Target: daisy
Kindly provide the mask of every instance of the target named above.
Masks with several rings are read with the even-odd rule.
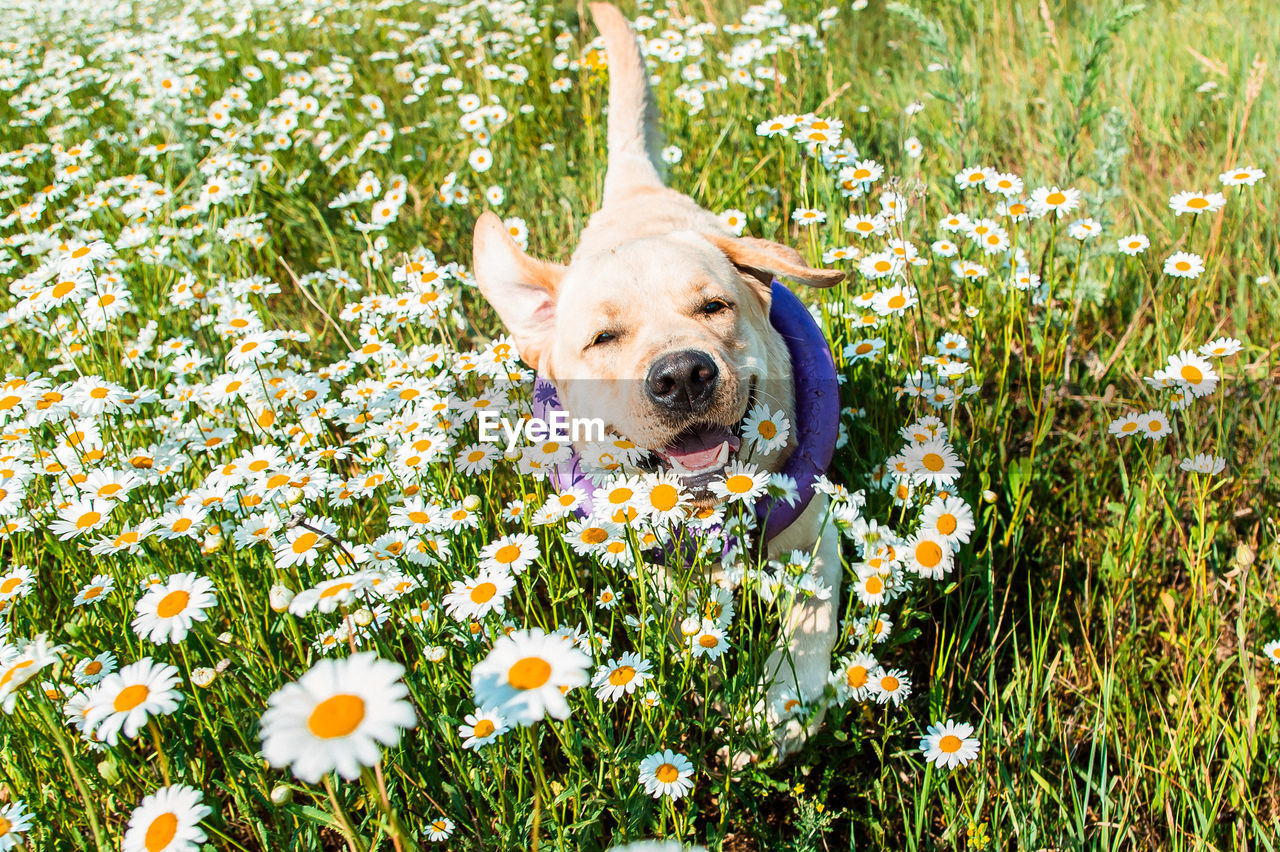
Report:
[[[871,566],[863,565],[856,571],[857,581],[854,586],[854,591],[861,603],[867,606],[878,606],[886,602],[888,590],[885,580],[878,570]]]
[[[329,518],[321,516],[309,516],[304,523],[299,523],[285,531],[285,540],[274,547],[273,552],[276,568],[282,570],[300,565],[312,565],[328,547],[339,531],[337,524]]]
[[[1139,417],[1139,424],[1145,436],[1154,440],[1160,440],[1171,433],[1172,429],[1169,419],[1164,412],[1157,410],[1150,410]]]
[[[872,309],[878,316],[887,316],[904,313],[918,303],[918,292],[914,286],[892,285],[876,292],[872,304]]]
[[[454,830],[455,826],[454,822],[449,818],[441,816],[427,824],[426,830],[428,839],[432,842],[442,842],[448,839]]]
[[[519,533],[504,536],[486,545],[480,552],[480,569],[508,571],[517,577],[521,574],[541,555],[537,539],[529,534]]]
[[[1120,238],[1117,242],[1118,250],[1122,253],[1127,255],[1134,256],[1145,252],[1150,245],[1150,241],[1144,234],[1134,233]]]
[[[598,668],[590,685],[596,689],[596,697],[602,701],[617,702],[623,695],[632,693],[653,677],[650,673],[651,663],[636,653],[631,652],[611,661]]]
[[[118,664],[115,655],[108,650],[94,657],[81,659],[74,668],[72,674],[73,679],[78,685],[87,686],[96,684],[115,671]]]
[[[149,718],[158,715],[169,715],[177,709],[182,696],[174,687],[179,682],[179,672],[174,666],[156,662],[149,658],[144,658],[103,679],[91,692],[87,701],[89,708],[85,714],[85,730],[92,732],[94,737],[110,746],[117,745],[120,733],[129,738],[134,738]]]
[[[1201,453],[1192,458],[1188,457],[1181,460],[1180,467],[1183,471],[1212,475],[1217,475],[1225,469],[1226,460],[1219,456]]]
[[[1280,639],[1267,643],[1263,648],[1263,652],[1274,667],[1280,667]]]
[[[735,236],[739,236],[744,232],[746,221],[746,215],[743,211],[735,209],[727,209],[719,214],[719,218],[725,224]]]
[[[714,661],[718,659],[730,648],[730,642],[724,628],[710,618],[703,618],[698,628],[689,639],[691,649],[694,657],[706,657]]]
[[[111,513],[117,504],[113,501],[98,499],[82,499],[73,502],[59,511],[57,519],[49,524],[48,530],[62,540],[75,538],[100,528],[108,522]]]
[[[1172,277],[1189,278],[1198,278],[1205,268],[1203,259],[1197,254],[1186,252],[1176,252],[1166,259],[1163,269],[1164,273]]]
[[[957,186],[962,189],[966,189],[975,186],[983,185],[995,174],[994,170],[984,166],[975,166],[963,170],[955,174],[954,179]]]
[[[843,229],[864,239],[872,236],[884,234],[887,230],[888,225],[883,217],[852,214],[843,221]]]
[[[667,796],[673,799],[678,799],[690,792],[692,788],[693,765],[685,755],[668,749],[648,755],[640,763],[638,780],[649,794],[656,798]]]
[[[973,727],[966,723],[956,723],[950,719],[943,723],[930,725],[921,741],[921,749],[926,760],[941,768],[953,769],[977,758],[980,747],[979,741],[973,735]]]
[[[146,796],[130,816],[121,846],[122,852],[197,852],[207,839],[206,833],[198,824],[213,813],[213,809],[203,803],[203,794],[197,789],[184,785],[173,785]]]
[[[1186,386],[1196,398],[1211,394],[1217,386],[1219,378],[1212,365],[1202,357],[1187,349],[1169,357],[1167,374]]]
[[[24,565],[20,565],[13,568],[4,574],[0,576],[0,604],[25,596],[34,588],[35,576],[31,569]]]
[[[516,630],[499,638],[486,658],[473,668],[471,679],[477,705],[491,707],[516,723],[526,727],[549,715],[563,720],[571,714],[564,692],[588,683],[587,669],[591,661],[583,652],[558,637],[548,635],[538,627],[526,630]]]
[[[1061,189],[1055,186],[1051,188],[1041,187],[1034,190],[1031,195],[1031,205],[1039,217],[1054,212],[1059,219],[1063,218],[1079,206],[1081,195],[1080,190],[1073,188]]]
[[[463,748],[477,751],[482,747],[494,741],[504,733],[508,731],[509,727],[501,713],[489,708],[478,708],[475,713],[466,715],[464,722],[458,729],[459,736],[463,739]]]
[[[322,613],[327,614],[340,607],[348,606],[355,601],[357,597],[366,593],[371,586],[371,579],[368,574],[361,572],[354,574],[342,575],[322,582],[311,588],[298,593],[291,601],[288,609],[291,614],[298,616],[304,616],[317,609]]]
[[[905,559],[906,567],[928,579],[939,579],[953,569],[953,551],[949,540],[933,530],[922,528],[906,542],[905,548],[906,554]]]
[[[923,443],[910,445],[903,451],[909,475],[915,483],[944,487],[951,485],[959,476],[964,463],[945,439],[933,439]]]
[[[0,852],[6,852],[24,842],[22,835],[30,831],[33,825],[32,815],[26,809],[25,803],[19,799],[0,808]]]
[[[745,462],[733,461],[726,468],[724,477],[711,482],[710,489],[716,497],[733,502],[752,500],[763,493],[769,482],[769,474]]]
[[[1185,191],[1176,194],[1170,198],[1169,207],[1178,215],[1189,213],[1195,215],[1216,212],[1226,205],[1226,197],[1220,193],[1200,193]]]
[[[804,226],[810,226],[824,223],[826,220],[826,214],[822,211],[810,208],[797,208],[791,215],[792,220]]]
[[[935,497],[926,507],[921,517],[921,529],[931,530],[951,542],[954,550],[960,544],[969,542],[971,535],[975,528],[975,523],[972,511],[968,504],[960,498],[948,495]]]
[[[791,425],[782,410],[772,411],[768,405],[759,404],[749,413],[742,426],[743,438],[750,443],[763,455],[768,455],[785,446],[790,436]]]
[[[847,345],[842,352],[843,356],[851,363],[864,360],[873,360],[884,350],[887,344],[883,338],[877,337],[873,338],[858,340]]]
[[[131,625],[134,632],[154,643],[180,644],[186,637],[193,623],[207,620],[206,610],[216,604],[215,587],[211,581],[194,573],[171,574],[163,583],[150,588],[135,605],[137,615]]]
[[[19,690],[48,666],[59,660],[60,646],[50,646],[42,634],[31,640],[21,640],[11,645],[7,643],[7,625],[0,632],[0,708],[6,713],[12,713]]]
[[[344,659],[323,659],[297,680],[272,693],[259,725],[264,757],[272,767],[290,766],[295,776],[307,783],[317,783],[324,774],[335,770],[348,781],[359,777],[363,767],[374,766],[381,758],[380,745],[396,746],[403,730],[414,728],[418,718],[408,698],[408,689],[400,680],[405,670],[400,664],[379,658],[375,652],[363,652]]]
[[[1128,437],[1143,433],[1142,426],[1141,417],[1137,415],[1124,415],[1110,422],[1108,430],[1111,435],[1118,437]]]
[[[475,577],[454,582],[449,593],[444,596],[442,601],[449,615],[462,623],[481,618],[491,612],[502,615],[504,611],[505,599],[514,587],[516,581],[510,576],[499,569],[484,569]]]
[[[1253,167],[1229,170],[1219,175],[1220,182],[1226,186],[1234,186],[1243,185],[1252,186],[1262,179],[1266,177],[1266,173],[1261,169]]]
[[[835,688],[838,702],[842,704],[850,700],[863,701],[870,694],[870,673],[879,667],[878,661],[870,654],[860,653],[843,658],[838,669],[830,675],[829,681]]]
[[[1226,357],[1238,353],[1243,348],[1240,340],[1228,337],[1219,337],[1199,347],[1199,353],[1207,357]]]
[[[892,669],[887,671],[880,669],[872,674],[869,683],[869,691],[878,704],[892,703],[897,706],[911,694],[911,682],[904,671],[900,669]]]
[[[598,489],[593,497],[594,509],[616,523],[625,524],[635,519],[640,514],[635,505],[643,490],[640,478],[627,476],[612,476]]]
[[[641,494],[637,496],[635,503],[652,522],[659,523],[678,520],[683,517],[691,498],[685,488],[683,478],[670,471],[663,470],[650,475],[644,480]]]

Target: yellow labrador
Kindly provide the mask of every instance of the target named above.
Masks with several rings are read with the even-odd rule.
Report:
[[[795,422],[792,366],[786,343],[770,322],[771,283],[775,276],[821,288],[840,282],[844,273],[809,267],[795,250],[771,241],[735,236],[720,219],[685,195],[664,186],[654,152],[658,145],[654,110],[643,59],[630,24],[614,6],[598,2],[590,8],[605,41],[609,65],[608,163],[601,208],[592,215],[567,266],[533,258],[520,249],[496,215],[486,212],[474,226],[474,270],[479,287],[510,332],[523,359],[556,386],[563,406],[576,417],[599,417],[677,472],[701,505],[714,501],[706,483],[720,475],[739,444],[734,431],[755,400],[765,401]],[[824,691],[837,629],[837,606],[841,575],[837,535],[827,522],[827,499],[817,494],[797,520],[769,542],[770,557],[796,550],[817,553],[812,570],[832,592],[831,599],[796,604],[785,623],[785,635],[766,666],[768,688],[764,706],[782,754],[793,750],[807,734],[800,724],[785,721],[781,705],[788,693],[810,702]],[[793,446],[786,446],[764,462],[771,470],[779,470]]]

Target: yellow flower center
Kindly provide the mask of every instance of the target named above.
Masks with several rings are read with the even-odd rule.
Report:
[[[156,817],[148,827],[144,837],[144,847],[147,852],[159,852],[167,848],[176,836],[179,823],[177,816],[173,813],[167,812]]]
[[[943,457],[937,453],[928,453],[923,456],[921,463],[924,467],[931,472],[935,473],[942,470],[945,463]]]
[[[479,604],[486,603],[494,597],[497,591],[496,585],[491,582],[482,582],[473,588],[470,593],[470,597],[473,602]]]
[[[664,784],[670,784],[677,780],[679,776],[679,770],[672,763],[664,763],[656,769],[655,774],[656,779]]]
[[[160,601],[156,611],[159,618],[172,618],[180,613],[187,607],[190,597],[189,592],[182,590],[176,590],[168,594]]]
[[[80,516],[76,523],[77,529],[86,529],[97,524],[102,518],[101,514],[95,511],[89,511]]]
[[[915,553],[916,561],[923,566],[927,568],[931,568],[937,565],[942,559],[942,552],[941,548],[937,543],[930,541],[923,541],[917,545]]]
[[[940,739],[939,743],[939,747],[943,752],[950,753],[955,753],[961,748],[962,742],[957,736],[948,734]]]
[[[519,546],[514,544],[503,545],[495,554],[494,557],[495,561],[505,565],[515,562],[521,556],[521,550]]]
[[[608,681],[611,685],[618,686],[623,686],[631,682],[634,678],[636,673],[633,667],[624,665],[613,670],[608,677]]]
[[[550,663],[540,657],[533,656],[520,659],[508,669],[508,681],[515,689],[528,690],[540,688],[548,682],[552,671]]]
[[[1066,202],[1066,197],[1064,193],[1060,192],[1052,192],[1046,196],[1045,200],[1047,204],[1054,205],[1060,205]]]
[[[867,679],[867,671],[866,667],[859,665],[849,667],[846,671],[846,679],[847,685],[851,688],[860,688],[866,685]]]
[[[358,696],[350,694],[337,694],[323,701],[316,706],[308,718],[307,725],[311,733],[322,739],[331,739],[348,736],[358,727],[365,717],[365,701]]]
[[[676,487],[667,483],[661,483],[651,489],[649,496],[650,502],[654,507],[660,511],[668,511],[675,507],[678,502],[678,491]]]
[[[754,485],[754,480],[750,477],[743,474],[737,474],[730,477],[726,482],[726,487],[731,493],[738,494],[748,493]]]
[[[951,535],[957,528],[957,520],[952,514],[946,514],[938,517],[936,524],[936,528],[938,532],[944,535]]]
[[[490,720],[482,719],[475,724],[473,728],[473,736],[481,739],[492,735],[496,729],[494,725]]]
[[[293,542],[290,549],[296,554],[303,554],[311,550],[315,545],[319,537],[316,533],[308,531],[298,536]]]
[[[112,704],[114,710],[118,712],[127,712],[133,710],[148,699],[150,692],[149,687],[143,684],[133,684],[122,689],[117,695]]]

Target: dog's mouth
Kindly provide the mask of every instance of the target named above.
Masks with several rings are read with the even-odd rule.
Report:
[[[721,425],[701,425],[685,429],[669,444],[655,452],[672,472],[687,479],[699,477],[717,472],[727,466],[731,454],[741,447],[741,438],[728,427]]]
[[[741,428],[743,422],[755,406],[756,383],[753,376],[745,407],[738,421],[731,426],[717,423],[698,423],[685,428],[663,447],[652,450],[651,461],[682,479],[686,487],[692,491],[695,500],[706,500],[710,495],[709,485],[727,466],[742,446]]]

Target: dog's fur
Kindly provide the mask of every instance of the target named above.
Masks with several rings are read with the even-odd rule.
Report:
[[[487,212],[475,223],[474,270],[480,288],[511,333],[523,359],[556,385],[565,408],[576,417],[601,417],[616,431],[658,454],[693,428],[735,428],[756,398],[796,419],[791,364],[784,341],[769,321],[770,283],[775,276],[814,286],[831,286],[844,278],[841,272],[809,268],[795,250],[771,241],[734,236],[720,219],[688,197],[664,186],[653,152],[659,145],[645,66],[630,25],[614,5],[595,3],[590,10],[605,40],[609,65],[608,165],[601,207],[591,218],[567,266],[532,258],[519,248],[496,216]],[[817,495],[800,518],[769,543],[770,556],[818,547],[813,570],[834,591],[831,600],[796,604],[786,621],[784,641],[767,663],[768,694],[764,705],[782,753],[792,751],[807,733],[798,723],[783,724],[776,705],[789,690],[810,702],[823,693],[837,628],[836,611],[841,576],[837,534],[828,526],[827,498]],[[683,417],[658,405],[644,393],[649,369],[664,354],[693,350],[709,355],[719,374],[705,410]],[[781,468],[791,445],[768,457],[752,459],[774,470]],[[705,489],[692,489],[703,506],[713,499]]]

